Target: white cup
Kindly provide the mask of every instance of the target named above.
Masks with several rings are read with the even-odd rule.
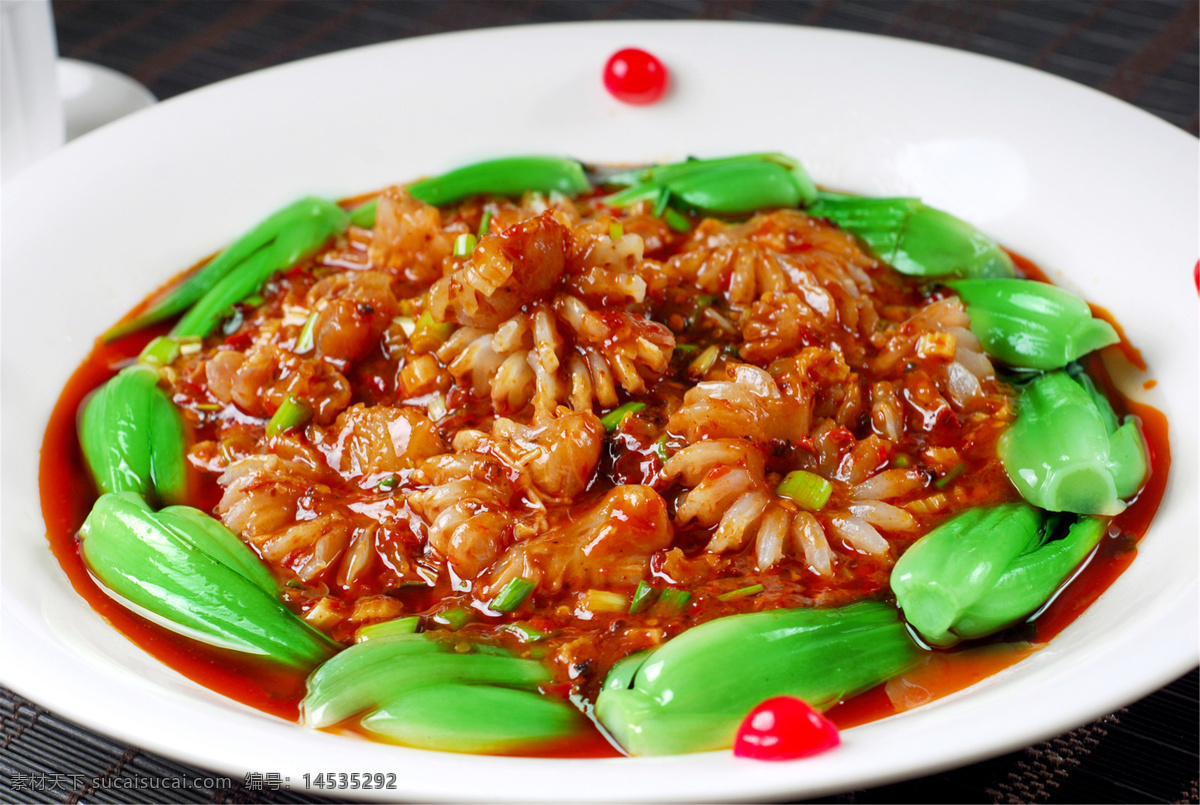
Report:
[[[52,12],[49,0],[0,0],[0,153],[0,181],[6,182],[30,165],[62,145],[65,138],[64,112],[58,89],[56,65],[57,50]]]

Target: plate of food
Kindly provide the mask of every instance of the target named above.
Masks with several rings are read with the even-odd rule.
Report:
[[[3,683],[68,717],[141,746],[218,771],[277,775],[288,788],[377,799],[703,800],[814,796],[923,774],[1011,750],[1087,722],[1165,684],[1196,664],[1196,140],[1150,116],[1068,82],[980,57],[868,36],[763,25],[665,23],[560,25],[420,38],[297,62],[189,93],[82,138],[6,187],[4,209]],[[632,44],[655,56],[649,89],[603,76],[609,57]]]

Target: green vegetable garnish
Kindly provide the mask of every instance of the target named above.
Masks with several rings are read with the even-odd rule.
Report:
[[[161,626],[201,642],[231,650],[263,656],[290,666],[309,667],[331,655],[336,646],[290,612],[276,597],[274,581],[251,550],[218,522],[198,511],[175,506],[157,514],[135,493],[113,493],[100,496],[80,531],[82,556],[94,578],[108,594]]]
[[[1011,259],[996,243],[969,224],[942,211],[932,208],[913,198],[871,198],[823,193],[817,201],[805,211],[812,216],[825,218],[864,241],[879,258],[904,274],[931,277],[944,276],[989,278],[1014,276],[1015,269]]]
[[[1032,280],[1010,279],[975,279],[946,282],[965,302],[971,318],[970,328],[980,339],[986,352],[1013,367],[1046,370],[1058,369],[1092,351],[1119,342],[1119,336],[1109,323],[1093,317],[1086,302],[1061,288]]]
[[[765,153],[704,160],[692,160],[620,173],[606,178],[606,184],[629,185],[606,200],[614,206],[626,206],[642,200],[655,199],[659,205],[654,214],[663,216],[668,200],[677,201],[685,207],[713,213],[737,215],[777,207],[796,207],[810,203],[817,198],[816,188],[799,162],[781,154]]]
[[[1086,517],[1073,524],[1062,538],[1051,539],[1059,518],[1047,519],[1041,512],[1024,503],[969,510],[942,524],[913,544],[895,564],[890,585],[909,623],[932,645],[949,646],[961,640],[983,637],[1013,625],[1032,614],[1050,598],[1104,535],[1105,520]]]
[[[591,187],[582,166],[576,161],[562,158],[533,156],[495,159],[470,165],[409,185],[408,192],[415,198],[436,206],[442,206],[476,195],[487,194],[516,197],[528,191],[548,193],[556,191],[569,197],[573,197],[589,191]]]
[[[360,722],[367,731],[418,748],[441,751],[498,754],[532,750],[581,732],[588,724],[582,713],[566,701],[526,690],[488,685],[462,684],[433,684],[418,688],[382,705]]]
[[[1146,445],[1136,418],[1129,417],[1120,425],[1111,407],[1083,372],[1063,370],[1042,375],[1025,385],[1019,397],[1017,421],[999,438],[998,451],[1008,476],[1026,501],[1049,511],[1061,511],[1085,514],[1114,515],[1125,509],[1125,501],[1138,491],[1148,472]]]
[[[186,328],[177,328],[171,335],[208,335],[227,308],[253,293],[272,271],[290,265],[309,252],[302,240],[320,238],[311,250],[318,247],[333,233],[344,230],[350,218],[339,206],[322,199],[310,197],[296,202],[271,215],[237,240],[202,268],[152,301],[146,309],[129,321],[116,325],[104,334],[103,340],[109,342],[181,313],[223,285],[224,289],[219,298],[213,297],[206,307],[213,308],[202,316],[197,315]],[[247,264],[254,275],[251,280],[266,272],[259,280],[223,283],[230,274],[245,273]],[[268,271],[264,267],[269,264],[276,267]]]
[[[306,215],[274,233],[270,241],[228,268],[187,311],[170,332],[174,337],[207,336],[227,314],[231,306],[257,291],[275,272],[291,266],[314,253],[333,236],[345,230],[349,222],[349,215],[336,204],[315,198],[306,200]],[[207,270],[207,266],[193,277]]]
[[[838,609],[795,609],[736,615],[711,621],[686,631],[653,651],[622,660],[611,670],[597,699],[595,713],[603,728],[631,755],[659,755],[712,750],[731,747],[738,725],[751,709],[765,699],[780,695],[797,696],[820,710],[867,689],[913,666],[920,653],[891,606],[876,602],[862,602]]]
[[[301,704],[302,722],[314,727],[328,726],[360,713],[375,710],[419,688],[435,684],[492,685],[532,691],[551,680],[549,671],[540,662],[515,658],[501,649],[464,644],[469,650],[462,654],[454,640],[440,640],[421,632],[377,638],[354,644],[320,666],[308,679],[306,696]]]
[[[186,441],[183,420],[167,391],[158,385],[158,372],[148,366],[139,364],[124,369],[94,392],[83,406],[79,420],[78,433],[85,460],[100,492],[133,492],[143,497],[169,503],[184,501],[187,491]]]

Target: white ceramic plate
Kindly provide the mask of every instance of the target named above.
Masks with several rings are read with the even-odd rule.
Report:
[[[162,103],[82,138],[5,187],[3,202],[3,682],[65,716],[152,750],[231,774],[278,772],[300,789],[305,772],[397,772],[400,787],[382,798],[519,800],[748,799],[820,795],[932,772],[1024,746],[1113,710],[1168,682],[1197,663],[1197,332],[1192,267],[1197,257],[1197,141],[1155,118],[1080,86],[990,59],[894,40],[792,27],[695,23],[544,26],[438,36],[342,53],[257,73]],[[98,333],[170,275],[221,246],[263,215],[308,192],[343,197],[498,154],[560,153],[600,162],[638,162],[776,149],[801,158],[819,183],[868,194],[915,194],[968,219],[1118,316],[1158,383],[1145,397],[1169,416],[1174,463],[1164,504],[1133,565],[1093,607],[1044,651],[964,692],[896,718],[849,730],[840,750],[801,762],[756,765],[726,753],[639,760],[558,760],[483,758],[407,750],[311,732],[222,699],[162,666],[107,626],[71,589],[46,546],[36,486],[39,445],[52,403]],[[660,55],[675,76],[669,98],[652,107],[625,107],[604,94],[599,74],[608,55],[631,44]]]

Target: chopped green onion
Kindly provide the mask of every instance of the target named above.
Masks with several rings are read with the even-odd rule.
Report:
[[[249,307],[258,307],[264,303],[264,297],[259,293],[253,293],[242,300],[240,304]]]
[[[900,468],[906,468],[912,465],[911,458],[907,455],[902,453],[894,456],[891,463],[893,467]]]
[[[689,376],[696,378],[704,377],[713,367],[720,356],[720,346],[713,344],[704,349],[689,365],[686,371]]]
[[[833,488],[832,484],[822,476],[804,470],[797,470],[788,473],[776,489],[778,494],[790,498],[803,508],[815,511],[822,509],[830,498]]]
[[[457,236],[454,242],[453,249],[454,256],[461,257],[466,257],[471,255],[477,244],[476,236],[469,233],[462,233]]]
[[[724,593],[717,596],[717,599],[722,602],[726,602],[758,594],[764,590],[764,585],[759,583]]]
[[[296,344],[293,352],[296,354],[304,354],[312,350],[315,345],[315,338],[314,333],[319,311],[313,311],[306,320],[297,338]]]
[[[646,610],[654,603],[658,596],[658,590],[644,581],[640,581],[632,597],[629,607],[629,614],[638,614]]]
[[[483,213],[477,234],[478,239],[482,239],[485,235],[489,234],[491,222],[493,218],[493,212],[489,209],[485,209]]]
[[[655,606],[656,613],[667,615],[671,615],[683,612],[691,602],[693,596],[690,592],[674,588],[667,588],[661,593]]]
[[[607,414],[600,420],[608,432],[612,432],[619,428],[627,416],[642,410],[646,408],[646,404],[641,402],[631,402],[622,405]]]
[[[455,325],[449,322],[436,322],[429,311],[424,311],[414,324],[412,332],[408,334],[410,343],[415,352],[421,353],[432,352],[442,345],[454,331]]]
[[[179,341],[168,336],[158,336],[150,341],[138,356],[137,360],[162,366],[170,365],[178,358],[181,353]]]
[[[432,620],[439,625],[445,625],[456,631],[462,628],[474,618],[471,609],[459,606],[455,606],[442,611],[432,616]]]
[[[311,407],[308,403],[292,394],[289,394],[268,422],[266,429],[266,437],[273,437],[305,423],[311,418],[313,412]]]
[[[586,591],[583,596],[582,605],[585,610],[595,613],[601,612],[618,613],[626,613],[630,602],[625,596],[613,591],[598,590],[593,588]]]
[[[511,612],[518,608],[535,588],[537,583],[523,577],[517,577],[506,583],[488,605],[490,609],[499,612]]]
[[[622,223],[618,221],[609,225],[609,236],[611,240],[616,241],[620,239],[624,236],[624,229]]]
[[[419,625],[420,618],[416,616],[408,616],[372,624],[359,628],[355,635],[355,642],[362,642],[368,640],[382,638],[400,634],[409,634],[416,633]]]
[[[399,476],[392,475],[382,479],[376,484],[376,488],[385,491],[390,491],[394,489],[399,485],[400,481]]]

